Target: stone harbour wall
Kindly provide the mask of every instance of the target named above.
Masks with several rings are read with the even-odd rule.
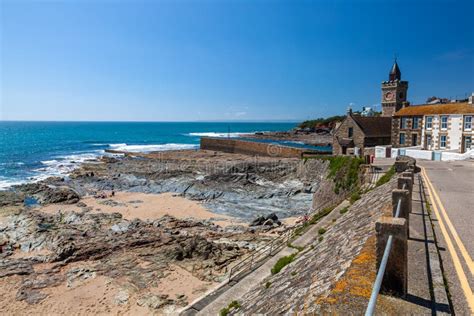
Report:
[[[391,192],[396,186],[395,180],[391,181],[363,195],[361,199],[355,202],[344,215],[337,220],[333,225],[329,226],[321,241],[317,239],[310,245],[297,257],[296,261],[287,266],[279,273],[269,278],[259,285],[252,289],[239,300],[242,306],[236,314],[241,315],[249,315],[262,314],[267,315],[300,314],[321,314],[327,307],[323,298],[327,297],[338,281],[345,275],[353,260],[358,256],[369,237],[375,234],[375,222],[383,213],[386,209],[391,207]]]
[[[275,143],[263,143],[259,142],[228,138],[217,138],[201,137],[200,144],[200,148],[204,150],[210,150],[231,153],[264,156],[288,158],[302,158],[303,153],[311,153],[328,154],[325,152],[317,152],[319,151],[303,148],[298,148],[279,145]]]

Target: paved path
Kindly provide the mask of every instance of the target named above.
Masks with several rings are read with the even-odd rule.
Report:
[[[408,240],[408,293],[405,300],[416,305],[411,308],[411,313],[418,314],[451,314],[448,296],[444,285],[440,259],[433,229],[426,205],[425,194],[426,188],[424,188],[419,174],[415,174],[412,196],[412,211],[409,215],[409,230],[410,236]]]
[[[234,300],[238,300],[252,288],[256,286],[260,286],[265,279],[271,275],[271,269],[280,258],[296,252],[298,250],[288,247],[286,247],[272,257],[257,269],[246,276],[236,284],[230,287],[197,313],[197,315],[218,315],[220,310],[225,307]],[[345,207],[350,205],[349,201],[344,201],[338,206],[332,212],[315,224],[310,227],[304,234],[292,242],[292,245],[300,247],[304,247],[313,241],[318,235],[317,231],[322,227],[328,227],[333,221],[341,216],[340,210]]]
[[[474,314],[474,264],[473,260],[474,254],[474,161],[448,162],[419,161],[429,194],[429,200],[434,215],[438,221],[434,224],[439,246],[442,248],[441,254],[452,300],[456,314],[465,315]]]

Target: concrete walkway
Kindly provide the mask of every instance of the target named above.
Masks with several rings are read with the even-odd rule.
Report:
[[[205,299],[201,305],[202,309],[197,313],[188,311],[184,314],[189,315],[218,315],[221,309],[228,306],[233,300],[238,300],[251,289],[256,286],[260,286],[265,279],[271,275],[271,270],[277,261],[282,257],[290,255],[296,252],[296,249],[289,247],[285,247],[269,259],[254,271],[247,275],[237,283],[224,286],[217,296],[210,297]],[[346,199],[329,214],[323,218],[317,223],[313,225],[301,236],[292,242],[292,246],[305,247],[315,240],[318,236],[318,230],[321,228],[327,228],[336,220],[341,216],[340,210],[351,205]]]
[[[440,260],[430,217],[426,206],[422,183],[419,178],[419,174],[415,174],[415,178],[412,195],[412,211],[409,215],[410,231],[410,236],[408,240],[408,293],[405,300],[415,305],[413,309],[418,314],[451,314],[447,293],[444,284]]]

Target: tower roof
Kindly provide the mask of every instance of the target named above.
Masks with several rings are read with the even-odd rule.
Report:
[[[396,60],[395,60],[389,75],[389,80],[392,81],[397,80],[401,80],[401,72],[398,65]]]

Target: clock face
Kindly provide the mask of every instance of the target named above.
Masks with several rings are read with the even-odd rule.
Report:
[[[390,91],[388,92],[386,92],[384,96],[384,99],[387,101],[392,101],[394,98],[394,93]]]

